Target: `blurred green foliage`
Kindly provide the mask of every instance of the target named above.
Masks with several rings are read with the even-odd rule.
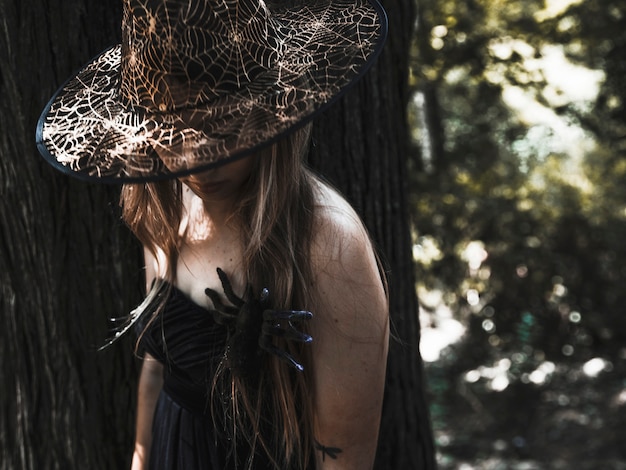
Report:
[[[437,311],[443,304],[468,331],[460,343],[447,351],[448,373],[457,375],[505,360],[507,384],[533,385],[533,374],[544,364],[580,364],[600,356],[613,368],[626,360],[626,78],[626,6],[622,0],[466,0],[420,0],[411,79],[415,95],[410,107],[415,147],[412,198],[419,294],[427,326],[437,326]],[[431,392],[437,395],[454,387],[437,375],[442,371],[431,371]],[[553,368],[534,384],[544,385]],[[440,412],[434,403],[433,416],[436,423]]]
[[[413,185],[414,219],[418,244],[430,243],[433,256],[418,256],[420,284],[426,289],[445,288],[457,309],[477,319],[488,316],[495,322],[493,343],[504,349],[521,340],[516,326],[530,317],[536,334],[523,336],[523,342],[535,341],[552,357],[561,355],[563,344],[573,345],[577,354],[592,354],[584,351],[614,348],[626,335],[626,317],[622,313],[626,298],[626,146],[626,79],[626,8],[617,0],[566,2],[474,0],[469,2],[422,0],[413,71],[414,90],[434,89],[439,121],[426,124],[439,127],[442,151],[431,154],[431,162],[424,162],[424,151],[416,161]],[[462,255],[478,241],[487,256],[472,270]],[[429,130],[415,116],[420,113],[419,104],[412,107],[416,142]],[[470,289],[479,293],[479,301],[467,302]]]

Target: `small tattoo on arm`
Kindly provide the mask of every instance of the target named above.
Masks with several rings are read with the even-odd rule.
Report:
[[[338,454],[342,452],[342,449],[335,447],[328,447],[323,445],[317,441],[315,441],[315,448],[322,453],[322,461],[324,461],[327,454],[331,459],[335,460],[338,458]]]

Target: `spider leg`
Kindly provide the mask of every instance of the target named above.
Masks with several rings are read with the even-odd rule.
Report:
[[[222,284],[223,289],[227,299],[235,306],[238,308],[242,307],[245,303],[243,299],[237,296],[234,292],[231,284],[225,272],[221,268],[217,268],[217,273],[220,280]]]
[[[288,329],[277,326],[268,326],[264,325],[263,329],[264,333],[272,336],[285,338],[287,340],[291,341],[295,341],[303,343],[311,343],[313,339],[310,335],[301,332],[296,329],[291,325]]]
[[[206,287],[205,292],[213,304],[214,309],[209,309],[216,323],[227,326],[231,325],[237,320],[238,308],[232,306],[228,306],[223,303],[219,294],[214,290]]]
[[[207,295],[210,299],[216,309],[222,311],[228,308],[221,300],[220,295],[214,290],[206,287],[205,291],[205,295]]]
[[[278,311],[266,310],[264,313],[264,320],[262,330],[264,335],[268,335],[285,338],[287,340],[305,343],[309,343],[313,340],[311,336],[300,331],[296,328],[292,322],[298,322],[312,318],[311,312],[305,311]],[[280,320],[287,320],[287,325],[284,326]]]
[[[298,362],[287,352],[273,345],[269,339],[269,337],[267,337],[259,341],[261,347],[268,352],[273,354],[285,362],[299,371],[303,371],[304,367]]]
[[[288,310],[265,310],[263,314],[264,323],[263,328],[264,333],[286,338],[288,340],[292,340],[307,343],[312,342],[312,337],[298,330],[293,323],[298,323],[312,318],[312,313],[308,311]],[[288,326],[282,326],[286,320]]]
[[[310,319],[314,316],[310,311],[296,310],[274,310],[268,309],[263,312],[263,317],[264,321],[269,321],[276,320],[274,321],[286,320],[290,322],[297,322]]]

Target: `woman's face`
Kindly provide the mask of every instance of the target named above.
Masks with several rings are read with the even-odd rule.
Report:
[[[193,192],[205,202],[216,201],[234,200],[240,195],[240,191],[244,184],[248,179],[255,165],[256,157],[249,156],[207,171],[179,178],[181,182],[188,186]]]

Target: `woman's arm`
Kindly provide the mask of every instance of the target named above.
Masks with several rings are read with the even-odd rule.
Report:
[[[152,437],[152,421],[157,400],[163,385],[163,366],[150,354],[146,353],[143,360],[138,387],[135,446],[132,461],[131,470],[142,470],[148,468],[148,462]],[[146,290],[149,291],[153,281],[157,275],[158,265],[155,258],[150,251],[144,248]]]
[[[133,456],[131,470],[141,470],[147,468],[152,438],[152,424],[155,406],[163,384],[163,365],[146,352],[144,359],[139,380],[136,425],[136,432],[134,452]]]
[[[325,218],[313,243],[315,279],[313,287],[314,304],[310,309],[315,313],[311,324],[313,364],[316,459],[318,470],[367,470],[373,467],[377,444],[384,388],[389,332],[388,304],[375,256],[366,232],[353,213],[341,211]]]

